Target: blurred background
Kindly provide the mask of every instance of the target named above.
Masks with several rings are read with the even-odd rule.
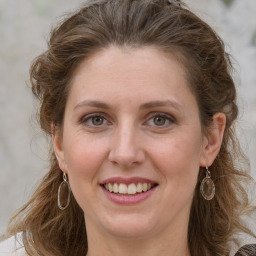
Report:
[[[51,26],[59,20],[62,15],[76,9],[84,2],[80,0],[0,0],[0,233],[4,232],[8,221],[14,211],[25,203],[35,188],[38,181],[47,171],[47,152],[45,139],[39,128],[35,123],[35,104],[29,85],[29,69],[31,60],[46,49],[46,42]],[[191,9],[212,26],[223,39],[226,44],[226,49],[234,58],[236,71],[235,78],[238,88],[240,111],[240,118],[237,124],[242,146],[249,157],[251,162],[251,174],[256,179],[256,0],[185,0]]]

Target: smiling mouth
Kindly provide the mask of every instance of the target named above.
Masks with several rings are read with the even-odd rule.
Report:
[[[119,183],[106,183],[102,185],[106,190],[114,194],[127,195],[134,195],[146,192],[152,189],[158,185],[159,184],[149,183],[142,183],[140,182],[136,184],[134,183],[126,184],[122,183],[118,184]]]

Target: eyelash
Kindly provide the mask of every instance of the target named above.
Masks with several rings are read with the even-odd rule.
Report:
[[[89,124],[87,123],[91,120],[92,123],[94,117],[95,118],[99,118],[103,119],[103,122],[107,122],[107,124],[108,126],[110,123],[105,117],[103,113],[93,113],[82,117],[80,121],[80,123],[89,127],[98,128],[102,127],[102,125],[97,125]],[[105,125],[106,125],[106,124],[102,124]]]
[[[100,128],[103,126],[112,124],[109,122],[103,113],[93,113],[82,117],[80,121],[80,123],[86,126],[96,128]],[[152,112],[154,113],[150,113],[148,118],[147,119],[143,124],[144,125],[148,125],[149,122],[153,119],[158,117],[163,118],[164,118],[165,123],[162,125],[160,125],[152,124],[148,126],[152,126],[160,128],[165,128],[171,124],[176,122],[176,119],[172,116],[168,114],[160,112]],[[96,125],[92,124],[88,124],[89,121],[93,122],[93,118],[100,118],[102,119],[104,124]],[[167,124],[166,125],[166,120],[169,123]],[[153,121],[154,123],[154,120]],[[105,123],[106,122],[108,123]]]
[[[150,113],[149,116],[148,120],[144,123],[147,123],[153,119],[154,122],[154,118],[161,117],[159,118],[163,118],[165,119],[165,123],[163,125],[159,125],[153,124],[155,125],[151,125],[149,126],[154,126],[160,128],[165,128],[171,124],[176,122],[176,119],[172,116],[168,114],[160,112],[153,112],[155,113]],[[166,121],[168,121],[168,124],[166,124]]]

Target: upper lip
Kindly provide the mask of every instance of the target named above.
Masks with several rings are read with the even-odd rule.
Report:
[[[153,180],[145,178],[139,177],[131,177],[127,178],[121,177],[112,177],[104,180],[100,183],[101,185],[109,183],[116,183],[121,184],[119,183],[128,184],[126,185],[133,183],[137,184],[138,183],[144,183],[157,184],[157,182]]]

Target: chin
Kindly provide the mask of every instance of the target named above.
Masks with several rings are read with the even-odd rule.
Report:
[[[124,239],[141,238],[148,236],[149,233],[151,233],[155,226],[150,218],[146,218],[145,215],[141,216],[138,216],[138,214],[132,214],[132,216],[115,216],[115,218],[114,219],[108,220],[108,222],[103,224],[105,229],[108,232],[114,236],[117,236]]]

